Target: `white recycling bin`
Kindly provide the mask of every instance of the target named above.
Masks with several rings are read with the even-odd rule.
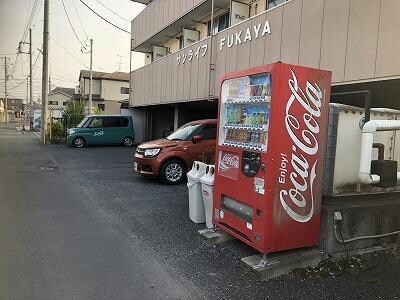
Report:
[[[211,229],[215,228],[212,222],[213,202],[214,180],[215,170],[215,166],[213,165],[209,165],[206,167],[206,171],[204,174],[200,179],[205,210],[206,227],[210,229]]]
[[[189,196],[189,216],[191,220],[195,223],[205,223],[205,215],[204,202],[202,197],[202,193],[201,184],[199,180],[204,174],[206,170],[207,164],[198,161],[194,161],[192,168],[187,174],[188,182],[187,184]]]

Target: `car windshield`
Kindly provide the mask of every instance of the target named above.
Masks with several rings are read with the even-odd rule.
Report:
[[[166,139],[171,140],[186,140],[190,138],[202,125],[203,124],[187,124],[178,129],[167,137],[166,138]]]
[[[77,126],[77,128],[82,128],[87,121],[88,119],[88,117],[85,117]]]

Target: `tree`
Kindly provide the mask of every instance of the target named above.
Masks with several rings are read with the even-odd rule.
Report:
[[[85,103],[82,99],[77,101],[72,101],[68,102],[66,108],[63,109],[63,115],[65,118],[66,123],[68,128],[73,128],[77,126],[85,116],[86,115],[85,110]]]

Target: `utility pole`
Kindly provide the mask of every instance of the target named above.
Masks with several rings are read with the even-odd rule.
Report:
[[[26,81],[26,95],[27,95],[26,99],[26,103],[25,107],[24,116],[26,119],[28,109],[29,99],[29,79],[27,76]]]
[[[30,99],[29,103],[30,109],[30,113],[29,117],[30,123],[30,130],[32,130],[33,124],[33,116],[34,112],[33,103],[33,84],[32,67],[33,69],[32,62],[32,30],[30,27],[29,32],[29,54],[30,60],[29,58],[30,64]]]
[[[41,128],[41,140],[44,145],[46,143],[47,125],[47,114],[48,92],[48,88],[47,84],[49,76],[48,60],[49,50],[49,0],[44,0],[44,13],[43,36],[43,56],[42,79],[42,100],[41,123],[42,121]]]
[[[90,39],[90,72],[89,89],[89,115],[92,114],[92,96],[93,98],[92,91],[93,71],[93,39]]]
[[[8,77],[7,64],[7,60],[9,60],[10,59],[6,57],[8,56],[5,56],[1,59],[4,59],[5,77],[5,104],[4,102],[5,108],[5,123],[8,123],[8,103],[7,86]]]

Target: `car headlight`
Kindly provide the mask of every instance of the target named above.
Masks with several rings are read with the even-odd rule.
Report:
[[[70,129],[69,132],[69,134],[74,134],[75,132],[75,130]]]
[[[144,153],[144,156],[147,157],[153,157],[157,155],[158,155],[161,150],[161,148],[156,148],[152,149],[146,149]]]

